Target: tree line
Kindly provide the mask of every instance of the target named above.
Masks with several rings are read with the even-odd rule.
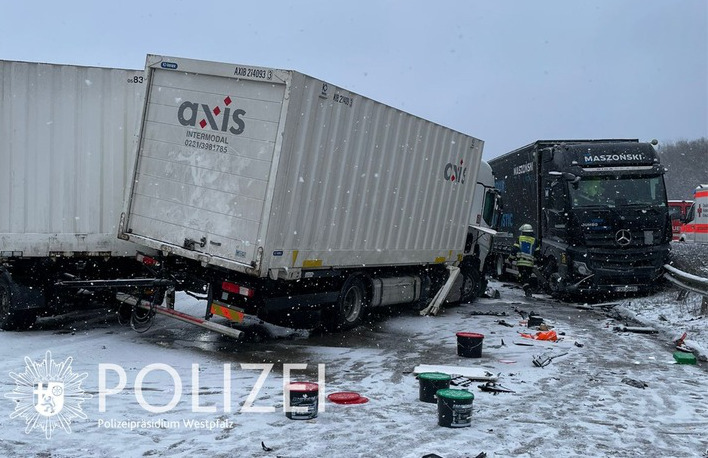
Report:
[[[668,169],[664,177],[667,190],[668,199],[675,200],[691,200],[696,186],[700,184],[708,184],[708,138],[701,138],[696,140],[687,141],[683,140],[671,143],[660,143],[657,148],[661,163]]]

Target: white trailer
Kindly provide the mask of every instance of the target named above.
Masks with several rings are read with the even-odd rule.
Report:
[[[313,324],[308,317],[321,312],[331,328],[349,328],[358,324],[366,308],[403,303],[425,304],[447,279],[447,266],[471,264],[465,258],[472,256],[469,225],[483,143],[479,140],[367,98],[327,82],[294,71],[149,55],[146,64],[146,94],[134,169],[119,229],[119,237],[168,255],[160,261],[165,268],[191,277],[185,284],[207,283],[210,294],[207,315],[216,314],[237,320],[246,313],[289,324]],[[462,285],[457,294],[467,300],[472,287]]]
[[[134,273],[136,246],[116,237],[126,181],[133,162],[135,132],[144,95],[143,71],[8,61],[0,61],[0,236],[0,328],[11,329],[26,327],[32,324],[37,313],[52,312],[54,307],[68,302],[58,299],[59,291],[52,286],[56,280],[81,277],[83,272],[94,278],[124,276]]]

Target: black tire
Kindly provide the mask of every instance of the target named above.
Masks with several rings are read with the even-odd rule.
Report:
[[[564,298],[566,293],[565,288],[565,282],[558,272],[557,265],[555,260],[550,260],[548,265],[544,272],[547,276],[548,281],[544,284],[546,292],[555,298]]]
[[[460,303],[467,303],[472,302],[482,294],[482,281],[480,272],[471,267],[462,268],[461,274],[463,277],[463,281],[461,289]]]
[[[12,303],[12,294],[10,286],[4,281],[0,281],[0,329],[8,331],[16,331],[25,330],[31,327],[36,322],[36,313],[29,311],[20,311],[14,310]]]
[[[361,324],[368,304],[368,300],[363,281],[358,276],[350,276],[345,282],[341,289],[337,302],[333,307],[326,310],[323,317],[323,324],[326,329],[330,331],[343,331],[352,329]]]

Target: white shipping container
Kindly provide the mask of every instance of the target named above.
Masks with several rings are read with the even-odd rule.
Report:
[[[294,71],[148,55],[146,66],[147,92],[134,173],[119,233],[128,240],[209,264],[261,277],[297,278],[303,270],[342,267],[411,265],[458,262],[463,252],[483,142],[328,83]]]
[[[7,61],[0,61],[0,213],[0,257],[40,257],[78,253],[120,256],[132,256],[135,252],[135,246],[117,238],[117,230],[128,173],[133,164],[135,131],[141,111],[144,88],[142,71]]]

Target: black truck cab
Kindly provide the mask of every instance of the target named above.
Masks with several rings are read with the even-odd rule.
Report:
[[[506,259],[521,224],[532,223],[541,247],[537,273],[541,281],[552,293],[639,292],[651,289],[662,273],[662,267],[667,260],[672,232],[663,177],[664,170],[652,145],[634,140],[566,140],[562,141],[538,141],[490,161],[495,174],[497,188],[501,190],[505,204],[500,230],[507,236],[496,238],[495,251]]]

